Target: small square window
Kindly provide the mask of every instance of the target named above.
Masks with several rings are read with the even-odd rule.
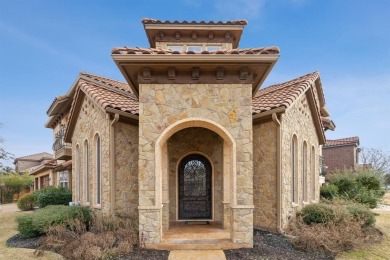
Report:
[[[187,49],[187,51],[201,52],[202,50],[202,46],[188,46]]]
[[[168,49],[172,50],[173,51],[177,51],[182,52],[183,50],[183,46],[179,45],[168,45]]]
[[[221,50],[221,46],[206,46],[206,50],[209,51],[217,51]]]

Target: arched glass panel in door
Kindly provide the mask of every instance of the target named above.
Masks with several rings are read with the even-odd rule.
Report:
[[[198,154],[191,154],[182,159],[179,165],[178,180],[179,178],[179,193],[178,197],[179,201],[178,206],[179,220],[210,219],[212,218],[212,190],[211,186],[212,179],[211,174],[211,165],[207,158]]]

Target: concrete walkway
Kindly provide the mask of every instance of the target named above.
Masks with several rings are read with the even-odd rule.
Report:
[[[21,211],[18,208],[16,203],[8,203],[6,204],[0,204],[0,213],[7,213]]]
[[[226,258],[223,251],[221,250],[173,250],[172,252],[171,250],[169,255],[168,260],[184,260],[182,259],[189,260],[226,260]]]

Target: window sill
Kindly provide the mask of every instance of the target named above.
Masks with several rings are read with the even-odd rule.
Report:
[[[97,204],[99,205],[94,205],[93,207],[94,209],[98,209],[101,210],[102,209],[101,204]]]
[[[294,209],[295,208],[299,206],[299,204],[294,202],[292,202],[291,205]]]

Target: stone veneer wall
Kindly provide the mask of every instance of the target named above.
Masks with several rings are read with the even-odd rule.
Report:
[[[273,121],[269,122],[257,124],[253,126],[253,157],[254,171],[253,175],[254,197],[254,225],[255,227],[272,231],[277,231],[276,220],[277,222],[277,133],[278,129],[275,123]]]
[[[132,219],[138,219],[138,144],[138,127],[122,123],[117,123],[115,126],[115,162],[116,185],[115,196],[115,213],[121,216],[129,217]]]
[[[140,84],[139,129],[139,187],[140,219],[140,233],[145,232],[148,238],[147,243],[156,244],[161,241],[161,233],[162,213],[159,198],[155,196],[162,187],[155,187],[155,143],[163,131],[170,125],[182,119],[191,118],[204,118],[215,122],[222,126],[229,132],[236,142],[236,201],[237,206],[232,209],[232,238],[234,243],[241,243],[251,247],[253,243],[253,201],[252,120],[252,88],[250,84]]]
[[[86,199],[86,195],[84,163],[84,143],[87,139],[89,147],[89,179],[90,201],[89,205],[102,210],[102,212],[109,213],[110,208],[109,161],[109,134],[110,122],[106,114],[87,97],[85,97],[82,104],[75,127],[72,138],[72,186],[73,200],[77,199],[79,181],[81,181],[81,197],[80,201],[82,205],[87,205]],[[96,206],[96,144],[96,134],[99,134],[101,142],[101,206]],[[80,180],[76,170],[77,162],[76,147],[78,144],[80,148],[81,168],[81,180]]]
[[[301,209],[306,204],[319,200],[319,141],[312,115],[306,95],[303,95],[286,112],[283,116],[281,121],[282,127],[282,199],[282,228],[286,226],[289,216],[294,216],[297,210]],[[296,134],[298,141],[298,151],[297,155],[298,161],[297,173],[298,191],[298,204],[292,203],[292,175],[291,146],[293,134]],[[306,165],[308,166],[307,171],[307,187],[308,201],[303,202],[302,195],[302,158],[303,142],[307,141],[307,160]],[[315,177],[315,195],[312,194],[312,178]],[[315,153],[314,162],[311,162],[311,157],[312,147],[314,147]],[[314,163],[314,172],[312,172],[310,163]]]
[[[209,158],[212,166],[213,189],[213,210],[214,221],[222,221],[223,215],[223,146],[223,141],[219,135],[207,129],[197,127],[184,129],[173,135],[168,141],[169,174],[169,215],[170,221],[177,221],[177,200],[177,187],[178,165],[183,156],[193,153],[199,152]]]

